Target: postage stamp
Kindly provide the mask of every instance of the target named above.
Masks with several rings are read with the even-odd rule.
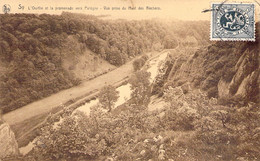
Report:
[[[252,3],[228,3],[230,4],[222,3],[212,3],[211,29],[210,40],[234,41],[255,41],[255,5]]]

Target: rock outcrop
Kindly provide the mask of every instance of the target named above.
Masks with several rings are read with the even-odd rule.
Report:
[[[13,132],[10,128],[10,127],[7,123],[4,123],[0,124],[0,160],[7,157],[14,156],[18,155],[19,153],[18,145]]]
[[[187,83],[191,83],[195,88],[199,88],[207,92],[209,97],[215,97],[233,100],[236,102],[241,102],[245,104],[249,102],[259,102],[260,76],[260,43],[259,36],[255,42],[213,42],[208,46],[199,48],[196,52],[188,48],[183,51],[176,51],[173,55],[170,66],[168,65],[171,69],[163,86],[169,85],[174,87],[178,86],[182,86]],[[259,33],[260,26],[256,32]],[[177,55],[176,53],[182,53]]]

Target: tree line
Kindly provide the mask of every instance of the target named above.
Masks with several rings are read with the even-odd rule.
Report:
[[[31,102],[50,95],[59,91],[79,84],[80,80],[76,78],[71,72],[63,69],[63,57],[69,53],[64,52],[68,48],[68,52],[73,51],[73,46],[79,47],[79,53],[75,52],[75,54],[83,54],[86,47],[115,66],[119,66],[141,53],[153,50],[159,47],[168,48],[173,48],[177,45],[176,36],[174,33],[174,27],[165,25],[163,23],[152,20],[137,21],[115,20],[103,20],[91,15],[74,14],[65,12],[60,15],[54,15],[42,14],[38,15],[32,14],[7,14],[1,15],[1,21],[0,26],[1,30],[0,41],[0,53],[1,67],[5,69],[0,78],[0,104],[4,113],[14,110]],[[67,38],[71,35],[77,38],[77,44],[69,44]]]

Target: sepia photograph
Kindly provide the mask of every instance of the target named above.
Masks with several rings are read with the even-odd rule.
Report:
[[[0,7],[0,161],[260,161],[260,19],[260,0],[128,0],[43,0],[28,0],[24,1],[12,0],[0,0]]]

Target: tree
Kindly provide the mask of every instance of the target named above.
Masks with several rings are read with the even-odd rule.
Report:
[[[43,36],[44,36],[44,30],[43,30],[40,28],[39,28],[35,30],[33,34],[33,36],[37,37],[35,38],[39,38]]]
[[[119,97],[119,92],[115,90],[117,89],[111,85],[107,85],[101,89],[98,97],[99,99],[99,101],[103,107],[103,108],[108,109],[108,113],[109,112],[113,109],[112,108]]]
[[[141,69],[145,63],[145,59],[141,58],[134,60],[133,65],[134,71],[137,71]]]
[[[23,53],[19,50],[21,49],[17,49],[17,50],[13,52],[12,56],[14,61],[18,62],[18,63],[22,62],[24,56]]]
[[[140,105],[141,105],[145,104],[149,102],[149,96],[151,92],[149,79],[150,77],[150,73],[141,70],[141,71],[136,72],[130,79],[129,82],[131,85],[131,89],[132,91],[131,96],[135,104]]]

